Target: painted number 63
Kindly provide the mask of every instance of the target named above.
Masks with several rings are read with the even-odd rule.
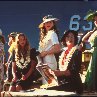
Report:
[[[73,15],[70,20],[70,24],[69,29],[71,30],[75,30],[76,31],[80,29],[80,25],[79,20],[80,22],[81,18],[79,15]],[[92,30],[92,27],[93,25],[91,21],[87,22],[89,21],[86,21],[86,17],[85,16],[83,20],[87,23],[84,27],[83,25],[82,28],[84,31],[91,30]]]

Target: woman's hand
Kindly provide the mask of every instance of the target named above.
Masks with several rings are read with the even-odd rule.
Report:
[[[26,76],[24,75],[23,74],[21,79],[23,80],[26,80]]]
[[[12,82],[16,82],[17,81],[17,77],[14,77],[12,80]]]
[[[67,69],[64,73],[65,76],[70,76],[70,71],[68,70]]]
[[[8,69],[8,63],[5,63],[6,72]]]
[[[94,23],[97,28],[97,22],[95,20]]]
[[[40,53],[40,57],[45,57],[47,55],[47,51],[44,51]]]

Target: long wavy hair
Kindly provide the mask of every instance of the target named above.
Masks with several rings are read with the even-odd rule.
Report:
[[[30,45],[28,40],[26,36],[24,35],[26,34],[20,33],[16,36],[16,56],[19,60],[22,56],[21,57],[21,52],[25,61],[26,59],[26,58],[30,53]],[[20,36],[24,37],[24,38],[26,42],[24,47],[23,49],[19,43],[19,38]]]
[[[46,35],[47,33],[46,28],[44,26],[40,28],[40,40],[42,43],[42,41]],[[57,22],[53,21],[54,26],[49,30],[54,30],[58,37],[59,40],[59,32],[57,28],[56,23]]]

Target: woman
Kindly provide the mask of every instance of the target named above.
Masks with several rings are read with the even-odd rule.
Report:
[[[59,86],[54,87],[51,89],[70,91],[75,91],[80,94],[81,93],[83,92],[83,87],[79,72],[80,72],[82,59],[82,53],[78,48],[77,41],[78,43],[78,37],[77,39],[78,32],[71,30],[67,30],[69,31],[66,31],[62,38],[62,43],[64,44],[65,48],[60,57],[59,58],[59,70],[54,70],[55,75],[60,79],[58,80],[62,80],[60,81],[64,83],[60,83]]]
[[[29,89],[32,85],[34,80],[36,80],[39,76],[37,75],[39,75],[35,68],[37,63],[36,54],[36,50],[33,48],[31,49],[28,41],[26,36],[22,33],[21,33],[17,35],[16,38],[16,48],[14,52],[16,54],[13,54],[12,70],[13,74],[12,84],[9,89],[9,91],[16,91]]]
[[[94,21],[95,26],[93,31],[89,31],[83,38],[82,41],[85,42],[88,40],[88,41],[91,45],[92,49],[90,51],[92,54],[89,65],[88,66],[86,77],[85,82],[86,87],[85,87],[88,91],[89,92],[97,92],[97,76],[96,78],[97,74],[97,12],[94,12],[92,15],[93,19],[91,20]],[[89,16],[87,19],[88,21]]]
[[[7,77],[5,81],[7,84],[7,82],[11,82],[12,78],[12,60],[11,62],[12,58],[12,55],[13,51],[15,48],[15,38],[17,34],[16,32],[13,32],[9,34],[8,37],[9,38],[8,45],[10,46],[8,50],[8,54],[9,54],[7,62],[5,65],[6,67],[6,73]]]
[[[56,59],[55,54],[60,52],[60,46],[58,36],[58,31],[56,25],[56,21],[58,21],[58,19],[57,18],[53,18],[52,15],[47,15],[49,16],[45,16],[43,19],[43,21],[40,25],[41,32],[40,33],[40,37],[39,48],[40,56],[43,60],[43,64],[47,64],[52,70],[56,70],[57,68],[57,63]],[[47,83],[45,81],[42,83]]]
[[[5,39],[3,35],[2,36],[2,32],[0,28],[0,94],[3,89],[4,77],[4,69],[5,57],[5,53],[4,49]]]

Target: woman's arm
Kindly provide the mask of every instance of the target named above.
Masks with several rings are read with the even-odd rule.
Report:
[[[56,45],[53,45],[51,49],[47,51],[46,50],[46,54],[50,55],[48,54],[54,54],[60,52],[61,48],[60,50],[60,45],[58,44],[54,44]]]
[[[13,56],[11,54],[9,54],[7,62],[5,62],[3,61],[6,67],[6,69],[8,69],[8,64],[10,64],[11,58]],[[4,56],[5,56],[5,55]],[[5,58],[5,57],[4,57]],[[5,60],[5,59],[4,60]]]
[[[16,82],[17,78],[16,73],[17,69],[16,71],[16,67],[15,54],[15,50],[13,50],[12,53],[12,73],[13,77],[12,81],[15,82]]]
[[[70,75],[70,71],[68,70],[63,71],[57,70],[53,70],[53,71],[57,77],[60,76],[64,76],[62,75],[66,76],[69,76]]]
[[[26,80],[32,73],[34,71],[36,66],[36,63],[33,59],[31,62],[31,66],[29,70],[26,74],[22,76],[22,80]]]
[[[56,44],[52,46],[50,50],[41,52],[40,56],[43,57],[47,55],[53,54],[57,53],[61,51],[60,46],[60,44]]]
[[[16,72],[16,62],[12,62],[12,70],[13,80],[15,83],[17,79]]]
[[[91,35],[92,33],[93,35],[93,31],[89,31],[82,39],[82,42],[86,42]]]
[[[85,35],[84,36],[82,39],[83,43],[84,42],[97,30],[97,26],[95,27],[94,28],[92,31],[90,31]],[[97,24],[96,23],[96,25],[97,25]]]

